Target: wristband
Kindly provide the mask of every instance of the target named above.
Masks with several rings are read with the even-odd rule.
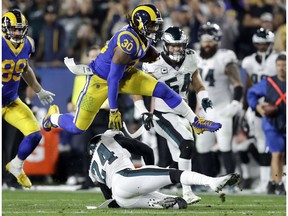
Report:
[[[209,98],[208,93],[208,91],[206,90],[201,90],[203,91],[199,91],[197,94],[197,97],[199,102],[203,102],[201,101],[205,98]]]
[[[234,91],[233,100],[235,100],[240,101],[242,97],[243,93],[243,87],[241,86],[236,86],[235,88],[234,86]]]
[[[136,100],[134,104],[137,109],[141,114],[146,113],[148,113],[149,112],[146,107],[143,100]]]

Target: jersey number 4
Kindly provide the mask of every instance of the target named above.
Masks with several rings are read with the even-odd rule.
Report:
[[[213,87],[214,85],[215,87],[214,69],[209,69],[204,79],[205,81],[209,83],[208,85]],[[203,69],[199,68],[198,69],[200,73],[200,75],[202,78],[203,80]]]

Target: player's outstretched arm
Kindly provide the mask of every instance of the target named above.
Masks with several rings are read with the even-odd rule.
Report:
[[[147,145],[135,139],[129,138],[122,135],[117,134],[114,138],[122,147],[126,149],[131,153],[137,155],[142,156],[145,163],[145,165],[154,165],[154,157],[153,150]]]
[[[37,80],[34,72],[32,68],[28,65],[27,64],[26,70],[22,73],[22,77],[27,84],[28,85],[35,91],[41,103],[44,105],[48,104],[53,102],[53,96],[55,96],[55,94],[51,92],[44,90],[41,85]]]
[[[233,87],[233,98],[232,102],[225,107],[222,112],[221,115],[226,115],[224,116],[232,117],[241,110],[242,110],[243,106],[242,102],[241,101],[243,94],[243,85],[241,80],[239,68],[237,64],[235,63],[228,63],[225,69],[225,73],[228,77]]]
[[[133,95],[132,97],[133,99],[136,111],[142,115],[142,119],[144,126],[147,131],[150,131],[151,128],[154,127],[153,120],[153,113],[149,112],[145,106],[143,99],[143,96],[139,95]]]
[[[121,79],[122,78],[127,64],[131,61],[130,56],[118,47],[116,47],[115,50],[111,63],[109,74],[107,78],[108,90],[108,99],[110,108],[110,112],[109,123],[108,127],[113,129],[120,130],[122,127],[122,121],[120,112],[118,110],[118,106],[117,102],[118,96],[119,83]]]
[[[211,100],[209,98],[208,92],[205,88],[201,78],[197,69],[197,71],[194,72],[192,76],[192,80],[191,83],[197,95],[198,100],[201,104],[201,105],[205,112],[206,112],[206,109],[211,108],[213,108],[213,104]]]

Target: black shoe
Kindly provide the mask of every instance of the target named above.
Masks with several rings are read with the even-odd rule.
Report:
[[[253,183],[253,179],[249,178],[245,179],[242,179],[240,183],[240,187],[243,189],[251,189],[252,183]]]
[[[96,184],[91,181],[86,181],[88,180],[84,181],[81,185],[81,187],[77,190],[87,190],[92,188],[99,187],[99,186],[96,182]]]
[[[283,182],[279,182],[281,183],[276,184],[275,193],[278,195],[286,195],[286,192]]]
[[[276,184],[274,181],[269,181],[267,186],[267,190],[268,194],[275,194]]]
[[[175,198],[177,203],[179,207],[179,209],[186,209],[187,207],[187,203],[184,199],[180,197],[177,197]]]

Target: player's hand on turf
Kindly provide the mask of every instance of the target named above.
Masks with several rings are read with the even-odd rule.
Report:
[[[114,110],[110,110],[109,120],[109,124],[108,127],[112,129],[119,130],[123,127],[122,124],[121,114],[118,109]]]
[[[42,105],[46,105],[52,103],[54,99],[53,100],[53,96],[55,96],[55,94],[49,91],[45,90],[42,87],[41,90],[37,93],[36,93],[39,99],[42,104]]]
[[[207,108],[211,108],[212,109],[213,108],[213,104],[211,100],[208,98],[203,98],[201,103],[202,107],[206,113]]]
[[[153,120],[153,114],[149,112],[145,112],[147,113],[142,113],[142,120],[144,124],[145,129],[148,131],[150,131],[151,128],[154,127]]]

